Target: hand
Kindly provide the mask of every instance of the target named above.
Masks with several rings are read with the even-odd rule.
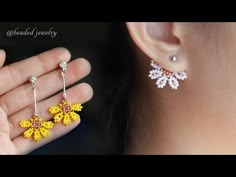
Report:
[[[67,49],[61,48],[56,48],[40,54],[10,65],[2,67],[5,60],[5,52],[0,49],[0,154],[26,154],[43,145],[67,133],[77,126],[79,123],[74,122],[68,126],[65,126],[61,123],[57,123],[50,131],[50,136],[42,139],[38,142],[33,141],[32,138],[26,139],[21,134],[27,129],[24,129],[19,126],[19,122],[23,119],[28,120],[34,115],[33,96],[31,85],[28,81],[29,75],[36,75],[38,78],[36,83],[37,89],[37,104],[39,116],[44,120],[48,120],[53,117],[48,112],[48,107],[59,104],[62,98],[62,92],[49,98],[47,98],[62,89],[62,81],[58,65],[61,60],[69,61],[71,56]],[[84,59],[77,59],[68,64],[66,79],[67,86],[72,84],[89,74],[91,68],[89,62]],[[93,92],[91,86],[85,83],[81,83],[67,90],[67,98],[73,103],[79,102],[83,104],[92,98]]]

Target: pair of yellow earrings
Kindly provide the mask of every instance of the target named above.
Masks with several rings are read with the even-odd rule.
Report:
[[[67,100],[66,89],[65,76],[67,68],[67,64],[65,61],[63,61],[59,63],[59,65],[61,69],[61,74],[63,82],[63,98],[60,104],[56,106],[52,106],[48,109],[49,113],[53,115],[53,119],[48,121],[44,121],[39,117],[37,109],[36,83],[37,77],[34,75],[30,76],[29,80],[31,83],[33,89],[34,101],[34,115],[29,119],[31,120],[20,120],[19,124],[21,128],[25,128],[27,129],[23,134],[24,138],[28,138],[33,137],[31,138],[35,141],[39,141],[43,138],[48,137],[50,133],[48,129],[52,129],[54,125],[54,123],[58,123],[61,122],[65,125],[67,126],[71,124],[71,121],[80,121],[80,115],[77,113],[82,110],[83,106],[79,103],[72,105],[72,103],[71,102]]]

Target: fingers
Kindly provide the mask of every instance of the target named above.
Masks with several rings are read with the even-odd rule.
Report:
[[[38,142],[33,141],[32,138],[26,139],[21,136],[21,135],[17,137],[12,141],[15,145],[18,154],[25,154],[30,152],[39,147],[57,138],[67,133],[73,129],[77,126],[79,122],[72,122],[69,126],[65,126],[61,123],[55,124],[55,126],[51,129],[50,130],[50,136],[41,140]],[[93,90],[92,89],[88,84],[82,83],[70,89],[69,89],[67,93],[68,97],[72,103],[76,103],[79,102],[84,103],[88,101],[92,98],[93,94]],[[47,100],[43,101],[39,103],[40,116],[45,120],[51,119],[51,115],[48,114],[48,108],[53,105],[57,105],[61,100],[62,98],[61,94],[59,94]],[[15,129],[13,130],[14,134],[14,136],[23,132],[21,128],[19,128],[18,123],[20,121],[20,117],[24,116],[24,115],[28,117],[32,116],[32,111],[30,115],[30,113],[29,109],[21,112],[15,115],[13,120],[14,120]],[[82,118],[81,117],[83,123],[83,116]]]
[[[33,94],[31,86],[31,83],[27,83],[18,87],[7,93],[1,97],[0,104],[8,116],[9,116],[18,111],[33,103]],[[40,101],[46,98],[62,89],[63,84],[62,83],[62,78],[60,73],[61,69],[58,69],[53,71],[38,78],[36,82],[37,101]],[[87,60],[83,59],[78,59],[68,64],[68,67],[66,75],[66,84],[67,86],[72,84],[89,74],[91,68],[90,65]]]
[[[26,139],[21,136],[17,138],[13,141],[14,144],[16,149],[16,153],[19,154],[25,154],[29,153],[34,150],[56,139],[64,135],[72,130],[78,126],[79,122],[75,122],[69,126],[65,126],[62,124],[55,124],[53,128],[53,129],[50,130],[50,134],[49,137],[43,139],[38,142],[36,142],[31,139]]]
[[[5,51],[2,49],[0,51],[0,69],[2,67],[5,61],[6,55]]]
[[[10,130],[6,114],[5,113],[0,106],[0,155],[5,154],[16,154],[15,146],[14,145],[10,139]]]
[[[28,81],[28,77],[33,73],[38,76],[42,75],[55,69],[58,67],[58,63],[63,60],[68,61],[69,61],[71,56],[69,51],[67,49],[63,48],[56,48],[45,52],[44,52],[38,55],[31,57],[27,59],[4,67],[0,69],[0,95],[1,95],[9,91],[17,86],[22,84]]]
[[[92,98],[93,94],[93,90],[92,90],[91,86],[85,83],[82,83],[72,88],[67,90],[67,94],[68,100],[72,102],[72,104],[74,104],[78,102],[82,104],[88,101]],[[33,106],[26,108],[9,117],[9,121],[11,132],[11,139],[15,138],[20,135],[26,130],[24,129],[19,127],[19,124],[20,120],[24,119],[29,120],[31,116],[32,118],[33,112]],[[49,107],[54,105],[58,105],[62,99],[62,93],[60,93],[48,99],[38,103],[38,113],[40,117],[44,120],[48,120],[52,118],[52,116],[48,112]],[[24,140],[27,141],[31,141],[29,140]]]
[[[5,113],[1,107],[0,108],[0,136],[5,135],[9,137],[10,133],[10,130],[6,114]]]

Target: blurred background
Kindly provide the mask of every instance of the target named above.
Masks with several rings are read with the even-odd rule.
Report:
[[[7,54],[7,59],[5,65],[24,59],[55,47],[66,47],[72,53],[72,60],[79,57],[83,57],[89,60],[92,66],[91,74],[79,82],[87,82],[94,88],[94,96],[92,100],[84,105],[84,109],[81,115],[82,121],[79,126],[68,134],[31,153],[32,155],[45,154],[109,154],[109,148],[104,129],[104,112],[107,109],[105,105],[107,95],[109,95],[112,82],[122,70],[123,61],[121,55],[123,37],[121,30],[125,25],[119,23],[91,22],[50,22],[0,22],[0,48],[6,50]],[[43,30],[47,31],[50,29],[57,32],[56,36],[39,36],[35,37],[29,36],[11,36],[8,31],[16,29],[19,30],[25,30],[30,27],[29,31],[36,27],[39,30]]]

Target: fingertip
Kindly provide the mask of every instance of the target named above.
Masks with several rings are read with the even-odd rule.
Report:
[[[81,83],[80,86],[80,90],[81,94],[83,97],[85,101],[86,102],[92,99],[93,95],[94,91],[93,93],[93,88],[87,83]]]
[[[83,58],[78,59],[80,60],[84,68],[86,68],[87,72],[88,75],[91,71],[91,64],[90,63],[87,59]]]
[[[76,59],[74,65],[75,63],[76,67],[75,69],[78,71],[75,73],[78,73],[84,77],[88,75],[91,71],[91,66],[88,60],[87,60],[83,58],[78,58],[80,59]],[[74,76],[77,77],[79,76]]]
[[[6,54],[5,50],[1,49],[0,50],[0,67],[2,67],[5,61],[6,55]]]
[[[52,129],[51,136],[54,138],[52,139],[56,139],[68,133],[75,128],[80,124],[80,121],[72,121],[70,125],[66,126],[61,122],[60,123],[54,124],[53,131]]]
[[[68,91],[68,97],[72,99],[70,100],[74,103],[77,103],[79,101],[80,103],[84,103],[90,100],[93,96],[93,91],[92,87],[88,84],[86,83],[82,83],[72,88]]]
[[[58,60],[61,61],[68,61],[66,62],[70,61],[71,57],[71,53],[70,52],[67,48],[63,47],[58,47],[54,49],[53,50],[57,56]]]
[[[6,56],[5,50],[4,49],[0,49],[0,57],[1,57],[5,58]]]

